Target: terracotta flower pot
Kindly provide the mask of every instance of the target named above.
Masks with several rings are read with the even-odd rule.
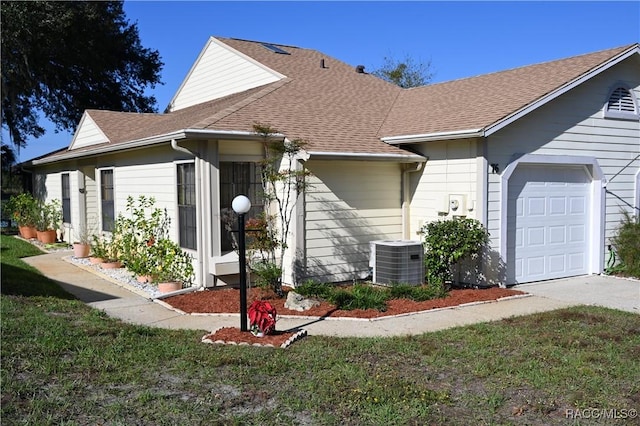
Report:
[[[32,239],[37,238],[37,231],[35,227],[25,226],[19,226],[19,231],[22,238],[27,239]]]
[[[120,268],[122,267],[122,263],[119,261],[104,261],[104,262],[100,264],[100,267],[104,269],[115,269]]]
[[[55,230],[47,230],[43,231],[37,231],[37,240],[44,244],[51,244],[56,242],[56,240],[57,234]]]
[[[153,280],[153,276],[149,275],[138,275],[137,277],[136,275],[136,280],[141,283],[151,283]]]
[[[81,243],[74,243],[73,246],[74,252],[74,256],[77,258],[84,258],[88,257],[90,250],[90,245]]]
[[[90,257],[89,260],[91,264],[100,264],[104,262],[104,259],[99,257]]]
[[[182,283],[180,282],[160,282],[162,283],[158,283],[158,290],[162,293],[167,293],[175,291],[182,289]]]

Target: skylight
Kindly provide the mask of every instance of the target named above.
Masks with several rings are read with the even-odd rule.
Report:
[[[271,51],[275,53],[289,55],[290,53],[272,44],[266,43],[262,43],[262,46]]]

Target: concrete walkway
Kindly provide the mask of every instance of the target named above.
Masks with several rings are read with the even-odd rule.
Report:
[[[525,296],[400,316],[372,320],[337,318],[293,317],[278,316],[278,330],[305,329],[309,335],[319,335],[345,337],[375,337],[413,335],[469,324],[492,321],[583,304],[592,304],[624,310],[640,314],[640,281],[598,276],[581,277],[517,286],[519,290],[529,293]],[[210,331],[224,326],[239,327],[239,314],[227,314],[187,315],[174,311],[161,302],[149,299],[136,290],[122,285],[111,279],[66,261],[62,258],[72,255],[70,251],[62,251],[22,259],[39,270],[48,277],[57,281],[64,289],[92,307],[103,311],[111,317],[117,318],[129,323],[173,329],[192,329]]]

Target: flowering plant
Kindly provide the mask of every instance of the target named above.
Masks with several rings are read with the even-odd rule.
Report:
[[[194,271],[192,261],[192,256],[182,250],[178,244],[168,239],[164,238],[152,242],[148,248],[150,256],[155,265],[155,269],[151,275],[152,275],[155,282],[170,282],[177,281],[185,284],[190,285],[194,275]]]
[[[275,329],[276,321],[276,309],[267,301],[256,300],[249,307],[248,312],[251,330],[253,334],[263,333],[265,335],[272,333]]]

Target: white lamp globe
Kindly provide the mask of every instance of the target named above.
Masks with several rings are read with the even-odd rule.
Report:
[[[232,209],[238,214],[244,214],[250,211],[251,205],[249,198],[243,195],[238,195],[233,199],[232,204]]]

